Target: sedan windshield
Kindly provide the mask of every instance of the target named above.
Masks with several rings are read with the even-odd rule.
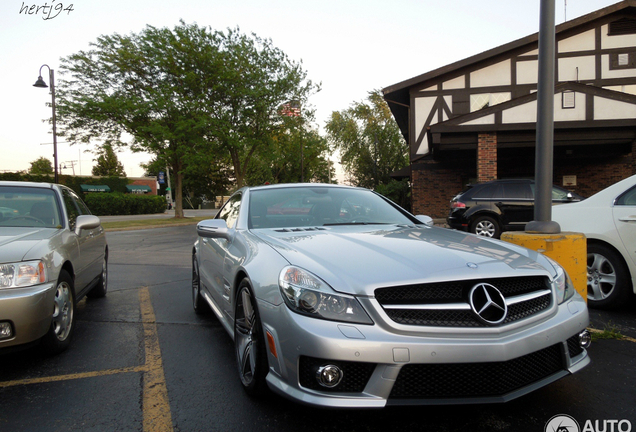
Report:
[[[250,192],[249,217],[249,228],[296,228],[318,226],[384,224],[410,224],[417,223],[388,202],[370,190],[328,187],[309,187],[278,188],[255,190]]]
[[[53,190],[44,188],[24,187],[18,187],[0,186],[0,227],[36,227],[61,228],[61,221],[59,209],[55,195]]]

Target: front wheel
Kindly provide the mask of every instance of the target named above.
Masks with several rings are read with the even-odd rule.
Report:
[[[472,223],[470,227],[470,232],[482,236],[492,238],[499,238],[501,231],[500,227],[496,220],[491,217],[487,216],[478,216]]]
[[[106,296],[108,288],[108,257],[107,252],[104,256],[102,263],[102,270],[97,285],[90,290],[87,294],[87,297],[92,298],[101,298]]]
[[[624,262],[618,253],[606,246],[601,244],[589,244],[587,251],[587,296],[590,307],[601,309],[614,309],[622,305],[628,298],[630,293],[631,283],[628,270]]]
[[[70,344],[74,328],[75,317],[74,314],[75,307],[74,284],[73,279],[65,270],[61,270],[57,284],[52,313],[52,321],[49,330],[42,340],[42,344],[45,351],[49,354],[57,354],[67,349]]]
[[[194,254],[192,257],[192,294],[193,308],[196,314],[201,315],[207,314],[210,310],[209,306],[202,296],[201,293],[201,286],[199,270],[198,262]]]
[[[236,304],[234,326],[234,334],[235,350],[239,374],[243,387],[249,396],[259,396],[263,394],[266,388],[265,378],[267,374],[268,364],[265,349],[263,331],[256,305],[255,298],[251,290],[248,280],[244,279],[239,286]]]

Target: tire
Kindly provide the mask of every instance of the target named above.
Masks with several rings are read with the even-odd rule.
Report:
[[[248,280],[244,279],[239,286],[238,292],[235,304],[234,334],[235,350],[239,374],[244,390],[252,397],[264,395],[267,386],[265,380],[268,370],[268,364],[265,349],[264,336],[255,299]]]
[[[492,238],[500,238],[501,230],[498,223],[494,218],[487,216],[478,216],[473,221],[470,226],[470,232],[482,236]]]
[[[55,298],[53,306],[53,313],[51,325],[48,332],[42,339],[42,345],[45,352],[52,355],[58,354],[67,349],[71,341],[75,325],[75,297],[73,280],[65,270],[61,270],[57,284]]]
[[[197,315],[204,315],[210,313],[210,307],[202,296],[200,291],[201,287],[199,269],[198,263],[195,254],[192,257],[192,293],[193,309]]]
[[[102,272],[99,280],[95,287],[92,288],[86,295],[90,298],[102,298],[106,296],[108,288],[108,257],[107,253],[105,253],[102,265]]]
[[[612,249],[603,244],[588,244],[587,255],[587,293],[588,303],[590,307],[598,309],[615,309],[621,306],[628,300],[631,290],[631,281],[628,270],[621,256]]]

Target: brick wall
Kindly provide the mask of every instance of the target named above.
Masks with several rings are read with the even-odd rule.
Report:
[[[496,133],[486,133],[482,134],[478,134],[477,159],[477,181],[480,183],[497,179],[497,137]]]
[[[415,165],[412,171],[412,213],[428,215],[434,218],[445,218],[448,214],[450,208],[449,203],[452,198],[464,189],[463,178],[463,170],[433,160],[429,160],[424,163]]]
[[[148,192],[148,194],[157,195],[157,182],[156,178],[131,178],[129,179],[133,182],[131,184],[133,185],[148,186],[151,188],[151,192]]]

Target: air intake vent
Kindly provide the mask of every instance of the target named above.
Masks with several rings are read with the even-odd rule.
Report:
[[[625,18],[609,23],[609,28],[608,35],[612,36],[619,35],[636,34],[636,19]]]

